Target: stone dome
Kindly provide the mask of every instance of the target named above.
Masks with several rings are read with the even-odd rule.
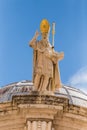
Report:
[[[33,87],[34,87],[32,82],[27,80],[22,80],[24,81],[17,82],[7,85],[3,87],[1,87],[0,92],[0,103],[9,102],[13,101],[12,100],[12,97],[16,95],[30,95],[28,94],[32,91]],[[69,99],[69,104],[77,106],[79,106],[87,108],[87,94],[86,94],[80,90],[69,86],[62,85],[62,89],[61,87],[59,91],[55,90],[57,91],[54,92],[55,96],[64,97]]]

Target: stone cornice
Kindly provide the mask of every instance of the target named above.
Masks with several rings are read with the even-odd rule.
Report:
[[[64,97],[60,97],[53,95],[46,95],[42,94],[44,95],[38,94],[31,94],[27,95],[16,95],[12,97],[12,101],[14,105],[25,104],[41,104],[52,105],[56,105],[54,106],[60,105],[64,106],[68,105],[69,101],[69,99]]]
[[[39,110],[39,109],[43,109],[47,110],[49,108],[51,110],[60,110],[64,113],[66,113],[66,112],[74,114],[83,116],[87,116],[87,108],[84,108],[82,107],[69,104],[69,99],[64,97],[61,97],[50,94],[46,95],[48,94],[41,94],[35,93],[35,94],[33,93],[32,95],[32,93],[28,95],[16,95],[12,97],[12,102],[8,102],[0,103],[0,114],[1,116],[4,112],[4,115],[7,111],[9,113],[10,111],[14,111],[16,110],[17,112],[18,108],[22,109],[20,108],[28,108],[32,110],[32,108]]]

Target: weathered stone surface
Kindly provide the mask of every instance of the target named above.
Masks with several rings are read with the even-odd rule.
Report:
[[[66,98],[60,97],[53,95],[46,95],[32,94],[32,93],[29,95],[24,95],[18,96],[20,95],[13,96],[12,101],[12,102],[1,103],[0,106],[0,130],[28,130],[28,124],[26,124],[30,121],[31,122],[35,121],[34,124],[36,123],[36,126],[38,126],[38,122],[41,122],[41,126],[43,123],[43,121],[45,121],[47,126],[48,126],[49,122],[52,122],[52,126],[54,129],[55,130],[87,130],[87,110],[86,108],[74,106],[69,104],[69,100]],[[49,127],[50,129],[50,126]]]
[[[31,130],[34,126],[34,130],[37,128],[32,124],[36,124],[38,130],[42,130],[41,126],[46,126],[47,130],[48,130],[48,128],[52,127],[55,128],[51,130],[87,130],[87,104],[86,106],[87,95],[82,92],[79,90],[67,86],[63,86],[60,90],[61,91],[55,91],[54,93],[49,91],[37,92],[39,91],[32,91],[33,83],[29,81],[24,81],[22,82],[14,83],[5,87],[0,90],[0,130]],[[77,99],[79,99],[79,106],[78,104]],[[31,124],[31,129],[30,129],[29,124]],[[84,103],[85,101],[85,105]]]

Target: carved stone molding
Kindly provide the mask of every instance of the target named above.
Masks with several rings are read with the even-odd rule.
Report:
[[[68,105],[69,101],[69,99],[64,97],[60,97],[50,94],[52,95],[44,95],[46,94],[41,95],[38,91],[37,93],[32,93],[28,95],[16,95],[12,97],[12,101],[14,105],[25,104],[44,104],[57,106],[61,105],[65,106]]]

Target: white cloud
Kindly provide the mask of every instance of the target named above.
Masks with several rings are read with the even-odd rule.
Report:
[[[79,70],[72,76],[70,78],[67,83],[68,85],[78,88],[87,93],[87,66],[85,67],[84,67]]]

